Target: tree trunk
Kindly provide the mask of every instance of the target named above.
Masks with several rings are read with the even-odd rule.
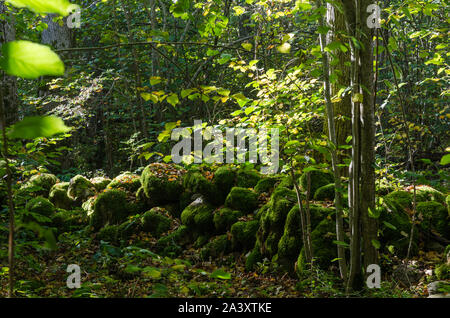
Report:
[[[17,88],[17,84],[16,77],[8,76],[4,75],[6,76],[0,77],[0,89],[2,89],[3,101],[5,112],[5,119],[6,127],[18,121],[18,111]],[[7,9],[5,5],[1,1],[0,6],[0,14],[6,14],[6,20],[0,20],[0,49],[2,44],[8,42],[13,41],[15,38],[14,17],[11,14],[7,13]]]

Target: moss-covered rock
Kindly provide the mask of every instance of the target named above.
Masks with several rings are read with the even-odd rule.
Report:
[[[335,194],[335,188],[334,183],[332,183],[318,188],[314,194],[314,200],[320,201],[329,200],[334,200]]]
[[[58,233],[68,232],[74,230],[79,229],[88,224],[88,220],[84,212],[78,209],[74,210],[70,210],[58,209],[56,213],[54,213],[51,217],[52,222],[52,226],[58,229]]]
[[[400,191],[394,191],[385,196],[384,199],[385,204],[388,209],[394,212],[402,212],[406,210],[407,209],[411,209],[413,200],[412,194],[406,191],[398,190]]]
[[[335,229],[335,222],[330,218],[326,218],[317,225],[311,233],[311,243],[314,255],[314,262],[319,268],[326,269],[331,265],[331,261],[337,257],[337,248],[333,241],[336,240]],[[306,261],[305,256],[304,247],[302,247],[301,251],[298,257],[296,271],[299,276],[302,276],[304,272],[309,266]]]
[[[136,220],[128,220],[120,224],[111,225],[107,225],[100,229],[96,236],[97,239],[105,241],[115,245],[119,245],[123,241],[127,241],[134,235],[141,231],[141,225],[139,221],[135,219]]]
[[[445,200],[445,195],[441,192],[429,186],[425,185],[420,185],[416,187],[416,201],[418,202],[431,201],[435,201],[444,204]],[[413,189],[409,191],[413,192]]]
[[[55,207],[68,210],[72,207],[73,203],[73,200],[68,197],[67,192],[69,186],[69,182],[62,182],[54,185],[51,189],[49,195],[49,199],[55,206]]]
[[[198,168],[192,168],[184,175],[183,180],[183,187],[192,194],[199,194],[203,195],[208,202],[215,204],[220,204],[221,196],[215,184],[207,179]]]
[[[175,231],[167,235],[162,237],[157,241],[156,245],[156,249],[157,253],[164,256],[175,257],[179,255],[182,251],[185,245],[190,242],[191,238],[190,231],[186,226],[182,225],[183,226],[178,227]]]
[[[183,192],[182,177],[185,172],[184,170],[175,165],[171,165],[158,163],[154,163],[147,166],[142,173],[141,178],[141,183],[147,198],[156,204],[164,204],[172,202],[177,202]]]
[[[310,176],[310,197],[312,197],[319,188],[334,182],[334,177],[332,173],[330,172],[318,170],[314,170],[309,172]],[[305,192],[308,189],[307,178],[308,173],[304,173],[300,178],[299,181],[300,185]]]
[[[256,267],[257,263],[262,261],[263,259],[263,257],[260,251],[260,247],[256,244],[255,246],[246,258],[245,267],[246,271],[251,271],[255,270],[255,265]]]
[[[240,211],[229,209],[231,208],[223,208],[218,210],[214,212],[213,220],[217,233],[224,233],[228,231],[231,227],[231,226],[239,220],[237,219],[243,215]]]
[[[223,235],[219,236],[218,236],[212,239],[201,249],[200,254],[200,255],[203,260],[207,260],[210,258],[216,259],[231,252],[231,242],[226,234]]]
[[[41,174],[36,174],[32,176],[29,180],[22,188],[23,189],[27,189],[36,188],[36,189],[32,191],[38,195],[38,196],[42,196],[46,198],[48,197],[50,190],[59,180],[55,175],[47,173],[39,173]]]
[[[201,248],[202,247],[208,243],[210,236],[211,235],[205,235],[201,234],[199,235],[198,235],[193,245],[194,248],[197,249]]]
[[[70,180],[69,186],[67,192],[69,198],[71,199],[79,206],[91,196],[95,195],[96,191],[95,187],[88,179],[81,175],[77,175]]]
[[[182,224],[188,227],[189,230],[195,232],[205,234],[214,232],[213,212],[214,208],[205,202],[201,196],[182,211],[181,218]]]
[[[258,194],[265,193],[263,192],[269,193],[273,190],[275,186],[280,180],[281,179],[277,176],[269,176],[260,180],[256,185],[254,189]]]
[[[118,242],[119,225],[107,225],[102,228],[101,228],[96,237],[100,240],[108,242],[113,244],[117,244]]]
[[[99,229],[105,225],[116,225],[124,222],[129,214],[129,206],[125,192],[120,190],[113,189],[99,194],[95,200],[92,213],[90,216],[90,221],[95,230]]]
[[[450,265],[448,264],[442,264],[438,266],[437,266],[435,270],[435,274],[438,279],[441,280],[450,280]]]
[[[31,199],[26,205],[26,210],[32,212],[37,213],[41,215],[48,216],[52,215],[55,211],[55,208],[53,204],[47,199],[43,197],[38,197]]]
[[[302,240],[301,222],[299,208],[296,204],[289,212],[287,216],[283,235],[280,240],[278,244],[278,258],[281,264],[288,265],[285,267],[293,269],[293,265],[296,261],[301,249],[303,243]]]
[[[94,211],[94,204],[97,198],[97,197],[93,196],[95,197],[91,197],[82,204],[82,209],[89,218]]]
[[[231,228],[232,242],[232,246],[233,250],[238,251],[247,251],[253,248],[255,244],[256,240],[256,234],[259,227],[259,223],[257,220],[245,222],[241,221],[234,223]]]
[[[236,183],[237,187],[248,188],[254,188],[257,184],[260,181],[261,177],[260,173],[255,170],[245,169],[239,169],[237,173]]]
[[[120,188],[133,193],[137,192],[140,187],[141,187],[141,183],[140,176],[132,173],[130,172],[124,172],[113,179],[107,186],[111,189],[116,189]]]
[[[214,173],[213,180],[212,180],[219,192],[224,194],[224,198],[230,192],[231,188],[235,185],[236,179],[236,171],[228,166],[222,166],[217,169]]]
[[[448,214],[447,209],[443,205],[436,201],[429,201],[427,202],[418,202],[416,208],[417,212],[422,219],[420,223],[421,228],[426,231],[431,231],[432,229],[436,231],[445,237],[450,237],[450,230]]]
[[[106,177],[93,177],[95,178],[91,178],[90,181],[94,186],[97,192],[100,192],[106,189],[106,187],[110,184],[112,180]]]
[[[258,206],[258,195],[253,191],[249,189],[245,188],[237,187],[233,187],[227,197],[225,203],[226,206],[233,209],[241,211],[246,214],[252,213]]]
[[[158,238],[164,233],[168,231],[171,227],[172,223],[171,219],[164,215],[164,209],[154,208],[144,214],[141,219],[143,231],[151,233],[154,237]]]

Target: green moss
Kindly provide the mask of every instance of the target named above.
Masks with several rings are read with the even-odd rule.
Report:
[[[101,228],[99,232],[96,237],[100,240],[102,240],[113,244],[117,244],[118,243],[118,239],[119,225],[106,225],[105,227]]]
[[[256,185],[254,189],[258,194],[265,193],[263,192],[269,193],[273,189],[276,184],[276,183],[280,181],[280,178],[276,176],[270,176],[260,180]]]
[[[156,204],[164,204],[178,201],[183,190],[181,177],[177,167],[169,165],[155,164],[151,164],[144,169],[141,176],[141,183],[144,189],[144,192],[148,199],[149,199]]]
[[[112,189],[116,189],[120,188],[130,192],[137,192],[140,187],[141,187],[141,183],[140,176],[137,175],[130,172],[124,172],[116,177],[108,184],[108,188]]]
[[[442,264],[437,267],[436,266],[435,273],[436,277],[440,280],[450,280],[450,265],[448,264]]]
[[[90,181],[94,186],[98,193],[106,189],[106,187],[110,184],[112,180],[108,178],[104,177],[96,177],[91,179],[90,180]]]
[[[445,200],[445,197],[443,193],[429,186],[423,185],[421,185],[416,187],[416,198],[417,202],[430,201],[436,201],[442,204],[444,204]]]
[[[309,172],[310,176],[310,197],[312,197],[319,188],[334,182],[334,177],[332,173],[318,170],[314,170]],[[309,173],[305,173],[300,177],[299,181],[300,185],[305,192],[307,189],[307,174]]]
[[[246,259],[245,266],[246,271],[252,271],[254,270],[257,263],[262,261],[263,257],[260,251],[260,249],[258,245],[255,245],[255,246],[251,252],[249,254]]]
[[[197,249],[202,247],[208,243],[210,236],[206,235],[199,235],[193,245],[193,247]]]
[[[125,241],[129,240],[132,236],[142,231],[142,224],[139,219],[135,218],[134,219],[128,220],[122,223],[118,226],[118,238]]]
[[[224,198],[230,192],[231,188],[235,185],[236,177],[236,171],[233,169],[227,166],[222,166],[217,169],[214,173],[213,182],[216,186],[219,192],[224,194]]]
[[[231,243],[226,234],[220,236],[218,236],[209,241],[202,249],[200,252],[200,255],[203,260],[207,260],[210,258],[216,259],[217,258],[227,254],[232,251],[231,250]]]
[[[300,217],[299,208],[296,204],[289,212],[287,216],[283,235],[280,240],[278,244],[278,255],[279,259],[285,260],[292,265],[294,264],[300,252],[302,245],[302,240],[301,221]]]
[[[240,251],[247,251],[253,248],[255,244],[256,240],[256,233],[259,227],[259,222],[255,220],[251,221],[245,222],[240,221],[233,224],[231,228],[232,240],[232,244],[233,250]]]
[[[231,208],[223,208],[218,210],[214,212],[213,220],[217,233],[224,233],[228,231],[231,227],[233,224],[237,222],[239,217],[242,216],[242,213],[238,211],[230,209]]]
[[[412,207],[412,203],[413,199],[411,193],[410,193],[406,191],[400,191],[402,190],[398,191],[395,191],[390,193],[384,197],[384,201],[386,205],[389,210],[397,212],[401,212],[405,210],[406,209],[411,209]]]
[[[445,202],[447,207],[448,215],[449,217],[450,215],[450,196],[449,194],[446,198]]]
[[[39,196],[30,200],[26,205],[26,210],[29,212],[35,213],[42,216],[49,217],[54,214],[55,210],[55,206],[47,199],[43,197]]]
[[[108,191],[101,193],[95,200],[93,208],[93,212],[90,217],[91,217],[91,224],[94,228],[96,230],[100,229],[103,226],[108,224],[111,225],[119,224],[126,220],[126,219],[129,214],[129,206],[127,200],[126,194],[124,191],[112,189]]]
[[[237,187],[233,187],[227,197],[225,203],[226,206],[233,209],[241,211],[246,214],[252,213],[258,206],[258,195],[253,191],[245,188]]]
[[[220,204],[220,201],[222,201],[221,196],[218,191],[216,185],[212,182],[206,179],[206,177],[201,173],[199,169],[193,168],[186,173],[183,178],[183,187],[191,193],[194,194],[200,194],[204,196],[208,202],[215,204]]]
[[[92,196],[96,193],[95,187],[88,179],[81,175],[77,175],[70,180],[70,182],[67,193],[69,198],[76,202],[79,206],[87,199]]]
[[[41,173],[39,174],[33,175],[27,183],[21,188],[26,189],[27,189],[36,187],[37,189],[32,191],[35,193],[40,196],[47,197],[48,197],[50,190],[59,180],[55,175],[47,173]]]
[[[435,230],[443,236],[448,238],[450,235],[450,229],[448,219],[448,213],[445,207],[441,204],[435,201],[429,201],[427,202],[419,202],[416,207],[417,213],[422,216],[422,220],[420,223],[421,228],[427,231]]]
[[[314,200],[320,201],[329,200],[334,200],[335,194],[335,188],[334,183],[332,183],[318,188],[314,194]]]
[[[167,235],[160,238],[157,242],[156,246],[156,250],[160,255],[172,257],[176,256],[180,254],[183,246],[187,244],[190,240],[189,230],[186,226],[182,225],[173,232]]]
[[[89,199],[85,201],[82,205],[82,209],[86,214],[89,218],[94,211],[94,204],[96,200],[96,197],[90,197]]]
[[[68,197],[67,192],[69,186],[69,182],[61,182],[63,183],[58,183],[53,186],[50,191],[49,195],[49,199],[55,206],[55,207],[63,209],[67,209],[67,210],[71,208],[73,204],[73,200]]]
[[[181,217],[182,224],[187,226],[191,231],[201,233],[212,233],[214,230],[213,216],[213,212],[214,208],[209,205],[205,203],[199,198],[183,210]]]
[[[247,188],[251,188],[255,187],[260,180],[261,176],[256,170],[240,169],[237,173],[237,179],[236,184],[238,187]]]
[[[320,268],[326,270],[331,265],[331,261],[337,257],[337,246],[332,242],[336,239],[335,236],[335,222],[330,218],[326,218],[319,223],[314,229],[311,233],[311,242],[314,255],[314,263]],[[308,267],[305,257],[304,247],[303,247],[298,257],[296,271],[300,277]]]
[[[69,210],[59,209],[56,213],[51,216],[52,222],[52,226],[57,228],[59,233],[72,231],[72,230],[80,228],[88,224],[88,220],[84,212],[78,209],[76,210]]]
[[[159,238],[162,234],[166,232],[171,228],[172,222],[170,219],[161,213],[163,211],[159,208],[154,208],[151,210],[146,212],[141,218],[143,231],[151,233],[155,237]]]
[[[310,204],[310,212],[311,228],[314,229],[321,221],[329,216],[331,217],[335,212],[335,208],[327,208],[317,204]]]

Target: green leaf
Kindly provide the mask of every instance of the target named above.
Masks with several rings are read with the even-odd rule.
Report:
[[[381,214],[381,210],[377,210],[376,208],[374,212],[369,206],[368,208],[368,213],[369,217],[376,219],[379,218],[380,214]]]
[[[11,138],[24,139],[34,139],[40,137],[50,137],[56,134],[65,133],[71,129],[65,125],[62,119],[55,116],[45,116],[43,117],[37,116],[35,117],[26,117],[21,121],[13,125],[9,135]]]
[[[286,42],[281,45],[277,47],[277,50],[281,53],[285,54],[289,53],[291,46],[289,43]]]
[[[241,44],[244,49],[248,51],[251,51],[252,47],[252,44],[247,42],[245,43],[243,43]]]
[[[333,243],[344,247],[347,248],[351,247],[350,246],[348,243],[340,241],[334,240],[333,239]]]
[[[65,70],[64,65],[57,54],[55,53],[47,46],[27,41],[20,40],[6,43],[2,47],[3,58],[0,58],[0,67],[10,75],[16,76],[28,79],[35,79],[41,76],[48,75],[52,75],[56,76],[63,75]]]
[[[147,266],[143,268],[142,271],[146,277],[147,276],[156,279],[161,277],[161,273],[159,269],[153,267]]]
[[[450,163],[450,154],[447,154],[445,155],[441,158],[440,165],[446,165]]]
[[[376,249],[380,249],[381,245],[379,241],[374,239],[370,241],[372,242],[372,244]]]
[[[393,225],[392,224],[385,221],[383,221],[383,224],[387,227],[393,230],[397,230],[397,228]]]
[[[216,278],[220,279],[227,280],[231,279],[231,274],[221,269],[218,269],[211,273],[210,277],[212,278]]]
[[[67,0],[6,0],[6,2],[11,4],[16,7],[21,8],[26,7],[33,11],[37,13],[56,13],[65,16],[69,15],[70,13],[79,8],[79,6],[71,3]]]
[[[167,102],[171,104],[174,108],[179,102],[179,99],[177,94],[175,93],[172,94],[167,97]]]

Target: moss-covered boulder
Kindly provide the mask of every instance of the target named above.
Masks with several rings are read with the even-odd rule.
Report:
[[[48,218],[52,216],[55,212],[55,206],[47,199],[41,196],[32,199],[27,203],[25,208],[28,213],[25,218],[25,222],[35,221],[39,223],[44,222],[41,216]]]
[[[119,190],[113,189],[99,194],[95,201],[93,207],[93,211],[90,217],[90,222],[96,231],[97,230],[106,225],[117,225],[125,221],[129,213],[129,205],[127,199],[126,192]]]
[[[293,269],[293,265],[297,259],[303,244],[302,240],[301,221],[299,209],[298,205],[295,205],[289,212],[287,216],[283,235],[280,240],[278,244],[278,259],[280,264],[285,265],[287,269]]]
[[[193,232],[200,233],[204,235],[213,233],[215,229],[214,227],[213,216],[214,207],[213,207],[204,201],[203,197],[199,197],[198,199],[193,202],[187,207],[183,211],[181,215],[181,220],[183,225],[187,226],[188,229]]]
[[[384,197],[384,202],[387,208],[393,212],[402,212],[406,210],[407,209],[412,209],[412,205],[413,199],[412,194],[406,191],[398,190],[399,191],[394,191],[390,193]]]
[[[112,180],[106,177],[93,177],[95,178],[91,178],[90,181],[94,186],[97,192],[100,192],[106,189],[109,184],[110,184]]]
[[[79,206],[91,196],[95,195],[96,191],[95,187],[88,179],[81,175],[77,175],[70,180],[69,186],[67,192],[68,196]]]
[[[139,175],[134,174],[130,172],[124,172],[113,179],[107,186],[111,189],[116,189],[120,188],[133,193],[137,192],[138,190],[141,186],[141,180]]]
[[[67,191],[69,186],[69,182],[62,182],[54,185],[51,189],[49,195],[49,199],[55,206],[55,207],[68,210],[72,207],[73,203],[73,200],[68,196]]]
[[[256,240],[256,234],[259,227],[259,223],[257,220],[247,221],[248,222],[241,221],[234,223],[231,228],[232,242],[232,246],[233,250],[238,251],[246,251],[250,250],[254,247]]]
[[[278,248],[278,244],[284,232],[284,227],[288,213],[294,205],[296,201],[296,196],[295,192],[279,185],[273,192],[269,201],[266,206],[262,208],[258,214],[259,222],[259,228],[257,234],[257,244],[261,249],[261,254],[265,257],[272,259],[272,257],[276,255]]]
[[[447,207],[448,215],[449,217],[450,215],[450,196],[449,194],[446,198],[445,202]]]
[[[335,194],[335,188],[334,183],[332,183],[318,188],[314,194],[314,200],[319,201],[330,200],[334,200]]]
[[[238,187],[247,188],[254,188],[260,180],[261,179],[261,175],[258,171],[251,169],[241,169],[237,171],[236,184]]]
[[[431,201],[435,201],[440,203],[443,204],[445,203],[445,195],[441,192],[429,186],[425,185],[420,185],[416,187],[416,201],[418,202]],[[413,189],[409,190],[412,194],[413,190]]]
[[[435,269],[435,273],[436,277],[440,280],[450,280],[450,264],[445,263],[445,264],[438,265]]]
[[[71,210],[58,209],[51,217],[52,222],[52,226],[58,229],[58,234],[65,232],[73,231],[80,229],[88,224],[88,219],[86,215],[83,211],[79,209]]]
[[[145,194],[148,199],[155,204],[164,204],[178,201],[183,191],[182,180],[185,170],[175,165],[164,164],[160,163],[154,163],[147,166],[141,174],[141,183]]]
[[[215,184],[204,176],[200,169],[196,168],[191,168],[183,177],[183,188],[192,194],[199,194],[203,195],[205,199],[209,202],[213,204],[220,204],[222,200],[218,190]]]
[[[251,271],[255,270],[255,268],[258,262],[261,262],[263,259],[263,257],[261,253],[261,249],[259,245],[256,243],[255,247],[252,250],[247,256],[246,258],[245,267],[246,271]]]
[[[328,269],[331,264],[331,261],[337,257],[337,246],[332,242],[336,240],[335,229],[335,224],[334,220],[330,217],[322,220],[314,229],[311,233],[311,243],[314,255],[314,263],[320,268],[324,269],[324,270]],[[305,256],[304,247],[302,247],[301,251],[298,257],[297,262],[296,271],[299,276],[302,276],[305,270],[309,268]]]
[[[159,238],[162,234],[166,232],[170,229],[172,224],[172,220],[165,215],[165,210],[160,208],[154,208],[144,213],[141,218],[142,226],[143,231],[151,233],[153,237]]]
[[[215,237],[208,242],[200,251],[200,255],[203,260],[208,260],[209,258],[216,259],[225,255],[231,252],[231,242],[226,234],[223,235]]]
[[[231,189],[235,184],[236,180],[236,176],[237,174],[235,170],[228,166],[222,166],[217,169],[214,173],[213,180],[212,180],[215,185],[220,193],[224,193],[224,199],[228,193],[229,193]]]
[[[270,193],[274,188],[276,184],[280,181],[280,177],[276,176],[269,176],[259,180],[254,189],[258,194],[264,193]]]
[[[96,196],[93,197],[91,197],[84,202],[83,203],[81,208],[89,218],[94,211],[94,204],[97,198]]]
[[[190,242],[192,238],[191,234],[188,228],[184,225],[182,225],[176,229],[176,230],[169,234],[160,238],[156,244],[156,249],[157,253],[164,256],[175,257],[179,255],[182,251],[184,246]]]
[[[233,187],[227,197],[225,202],[225,206],[237,210],[241,211],[246,214],[252,213],[258,206],[258,195],[253,191],[249,189],[240,187]]]
[[[21,188],[26,190],[29,189],[34,189],[31,191],[35,193],[39,196],[48,197],[50,190],[59,180],[55,175],[48,173],[39,173],[41,174],[36,174],[32,176],[29,180],[29,181]]]
[[[307,191],[308,186],[307,181],[307,176],[309,172],[310,175],[310,197],[312,198],[313,196],[319,188],[334,182],[334,177],[332,173],[327,171],[315,170],[314,170],[306,173],[305,173],[300,177],[299,182],[300,185],[304,191]]]
[[[238,221],[239,217],[243,216],[242,215],[242,212],[228,208],[223,208],[219,209],[214,212],[213,220],[215,228],[218,234],[219,233],[224,233],[230,230],[231,226]]]
[[[423,230],[428,231],[434,230],[440,234],[444,237],[450,237],[450,227],[448,213],[446,208],[440,203],[436,201],[429,201],[425,202],[421,202],[417,203],[416,209],[418,214],[421,219],[420,226]]]

